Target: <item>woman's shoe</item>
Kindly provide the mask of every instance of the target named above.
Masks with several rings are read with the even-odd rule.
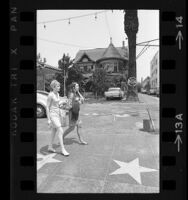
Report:
[[[51,147],[49,147],[48,150],[50,152],[55,153],[57,151]]]
[[[88,143],[82,140],[78,141],[81,143],[79,144],[87,145]]]
[[[63,154],[61,155],[67,156],[71,155],[64,149],[64,151],[63,149],[61,153]]]

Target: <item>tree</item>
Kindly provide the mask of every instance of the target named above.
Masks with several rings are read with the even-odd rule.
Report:
[[[75,66],[73,62],[75,60],[71,60],[69,56],[64,54],[63,53],[63,57],[58,62],[58,68],[61,69],[61,73],[56,73],[56,75],[55,77],[57,81],[61,83],[60,95],[63,96],[68,95],[69,87],[72,82],[76,82],[81,86],[82,84],[83,76],[80,70]],[[80,87],[80,91],[82,91],[82,87]]]
[[[124,29],[126,34],[128,38],[129,54],[129,60],[128,75],[128,79],[131,78],[131,79],[129,80],[136,81],[136,35],[138,31],[138,23],[137,10],[123,10],[125,11],[124,20]],[[133,84],[128,85],[127,99],[125,100],[130,101],[138,101],[138,97],[136,85],[132,82]]]
[[[101,96],[103,96],[105,91],[108,89],[109,85],[107,77],[107,73],[106,70],[105,70],[101,68],[97,68],[93,74],[93,77],[92,82],[93,82],[92,86],[92,90],[96,96],[96,97]]]
[[[62,58],[59,60],[58,61],[58,68],[61,69],[61,73],[56,74],[56,78],[61,84],[60,95],[62,96],[66,96],[67,87],[66,82],[68,75],[68,71],[71,66],[72,64],[73,66],[73,61],[75,60],[71,60],[70,56],[67,54],[68,55],[63,54]]]
[[[76,82],[78,83],[80,87],[80,89],[81,93],[83,89],[82,84],[84,78],[80,70],[80,69],[75,66],[74,66],[68,69],[68,76],[66,84],[67,84],[67,88],[72,82]]]

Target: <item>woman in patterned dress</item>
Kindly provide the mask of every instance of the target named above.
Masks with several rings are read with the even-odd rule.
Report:
[[[74,82],[71,85],[70,91],[68,97],[71,109],[69,111],[69,126],[67,130],[66,129],[63,135],[63,139],[67,135],[76,128],[78,137],[80,144],[88,144],[88,143],[84,141],[81,135],[81,120],[79,120],[79,116],[80,106],[84,101],[84,97],[80,94],[79,90],[79,86],[78,83]]]
[[[63,139],[63,128],[64,124],[62,120],[62,114],[63,112],[60,107],[61,107],[61,103],[62,103],[59,96],[60,84],[57,80],[53,80],[50,85],[53,91],[49,93],[47,100],[47,112],[48,124],[51,128],[51,136],[48,148],[48,151],[53,152],[55,152],[55,148],[54,150],[52,146],[56,133],[57,133],[61,147],[61,152],[64,156],[68,156],[69,154],[66,150],[64,146]],[[64,112],[65,114],[65,111]]]

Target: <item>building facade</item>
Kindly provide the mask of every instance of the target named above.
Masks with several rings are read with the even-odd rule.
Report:
[[[150,83],[151,89],[153,89],[157,92],[158,92],[160,88],[159,89],[160,85],[159,72],[159,51],[157,51],[157,52],[152,59],[150,63]]]
[[[122,47],[115,47],[112,42],[112,40],[111,39],[109,46],[106,48],[100,48],[85,50],[81,50],[77,53],[74,61],[75,65],[75,66],[79,68],[83,74],[83,76],[89,79],[97,68],[101,68],[105,69],[108,75],[109,80],[115,78],[113,77],[118,77],[122,76],[126,79],[128,75],[128,49],[129,48],[125,47],[124,42],[122,43]]]
[[[145,78],[141,83],[142,88],[146,90],[147,91],[149,91],[150,87],[150,77],[149,76]]]

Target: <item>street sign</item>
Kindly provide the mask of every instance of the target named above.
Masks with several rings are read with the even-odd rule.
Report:
[[[137,83],[136,78],[134,77],[130,77],[128,80],[128,85],[132,87],[135,87]]]

